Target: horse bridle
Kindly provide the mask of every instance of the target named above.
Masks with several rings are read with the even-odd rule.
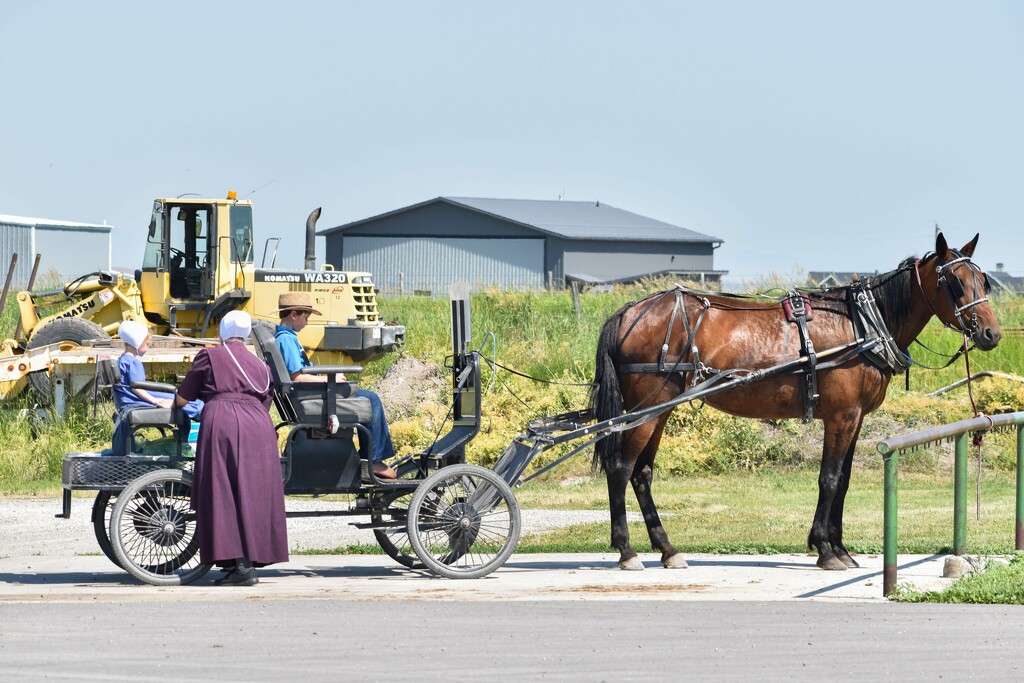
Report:
[[[971,336],[978,330],[977,306],[989,300],[984,295],[960,306],[957,301],[965,294],[963,283],[952,272],[952,268],[958,264],[965,264],[972,275],[974,282],[973,295],[977,297],[980,283],[981,292],[985,292],[984,283],[988,278],[975,263],[955,250],[951,250],[955,257],[947,262],[936,266],[937,284],[943,285],[958,324],[958,327],[942,321],[934,307],[933,297],[929,298],[924,290],[920,274],[921,263],[929,258],[929,255],[915,261],[915,273],[919,290],[932,313],[947,327],[967,336]],[[963,312],[970,309],[970,323],[965,322]]]

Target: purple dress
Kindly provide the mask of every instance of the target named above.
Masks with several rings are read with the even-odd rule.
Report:
[[[197,445],[191,505],[197,513],[197,529],[201,563],[223,564],[245,556],[257,566],[288,561],[288,549],[282,473],[276,434],[268,411],[273,391],[269,368],[237,341],[229,341],[226,346],[206,348],[197,354],[177,393],[187,400],[201,399],[206,401]]]

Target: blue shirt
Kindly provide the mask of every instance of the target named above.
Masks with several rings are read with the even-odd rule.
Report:
[[[297,337],[296,332],[289,327],[278,324],[275,329],[275,339],[281,352],[289,375],[293,375],[311,364]]]
[[[146,381],[146,374],[141,359],[136,355],[125,353],[118,358],[117,366],[121,379],[119,383],[114,386],[114,400],[116,408],[120,409],[129,406],[145,406],[152,407],[152,404],[145,402],[130,388],[133,381]]]
[[[142,400],[132,389],[131,384],[135,381],[143,381],[147,379],[143,364],[139,357],[125,352],[118,360],[117,366],[121,379],[119,383],[115,385],[113,391],[115,406],[119,411],[124,408],[147,407],[155,407],[155,405]],[[183,408],[183,412],[191,418],[196,418],[204,406],[204,402],[198,399],[189,403]],[[150,391],[152,398],[174,400],[175,394],[165,392]]]

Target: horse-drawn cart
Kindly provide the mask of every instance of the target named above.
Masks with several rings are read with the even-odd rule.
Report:
[[[424,451],[401,459],[392,465],[399,475],[395,480],[378,479],[366,464],[372,448],[370,433],[347,406],[349,387],[334,380],[336,372],[355,373],[362,368],[318,367],[305,370],[328,375],[326,384],[294,383],[289,377],[270,328],[258,325],[253,330],[254,347],[271,368],[275,389],[274,402],[284,421],[276,427],[283,443],[281,463],[286,495],[353,494],[348,506],[333,510],[289,512],[287,516],[338,516],[370,518],[355,525],[372,530],[380,546],[389,556],[407,567],[423,567],[448,578],[481,578],[502,565],[517,545],[521,524],[519,507],[508,483],[493,471],[465,462],[465,447],[480,430],[480,355],[467,349],[468,298],[453,301],[453,398],[449,431]],[[97,490],[92,519],[95,536],[104,555],[142,581],[156,585],[193,583],[211,568],[199,562],[195,512],[190,509],[193,461],[186,445],[190,424],[178,410],[153,408],[129,412],[133,437],[128,456],[80,453],[63,457],[63,517],[69,517],[72,490]],[[150,455],[140,452],[138,435],[155,428],[173,435],[173,455]],[[145,381],[132,387],[173,392],[174,387]],[[339,420],[340,428],[331,430],[329,417]]]

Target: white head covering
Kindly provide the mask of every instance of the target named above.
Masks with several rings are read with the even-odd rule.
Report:
[[[125,343],[129,344],[137,349],[144,343],[149,334],[149,330],[143,323],[133,320],[125,320],[119,326],[118,331],[118,335]]]
[[[219,335],[221,340],[225,340],[236,337],[244,339],[248,338],[250,334],[252,326],[251,316],[246,312],[239,310],[233,310],[228,313],[222,318],[219,328]]]

